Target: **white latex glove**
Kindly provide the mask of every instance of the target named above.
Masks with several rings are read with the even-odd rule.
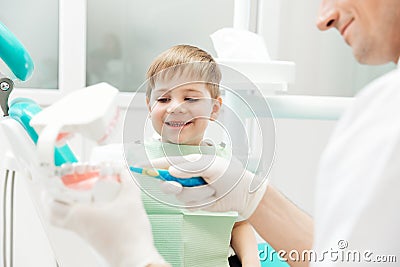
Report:
[[[69,203],[61,202],[47,194],[45,197],[45,213],[48,219],[53,225],[73,231],[83,238],[109,262],[110,266],[121,267],[141,267],[150,264],[161,264],[166,263],[154,247],[150,223],[143,207],[140,195],[140,191],[130,176],[129,172],[123,171],[121,178],[121,190],[116,198],[112,202],[94,203]]]
[[[267,185],[267,181],[244,169],[240,161],[234,158],[229,160],[211,155],[205,155],[194,154],[186,156],[178,157],[159,158],[151,161],[151,167],[163,169],[168,169],[172,176],[183,178],[188,178],[196,176],[201,176],[209,185],[190,187],[182,187],[178,182],[166,182],[162,183],[162,190],[166,193],[175,194],[178,199],[184,203],[187,208],[199,208],[210,211],[237,211],[242,218],[247,219],[254,212],[265,192]]]

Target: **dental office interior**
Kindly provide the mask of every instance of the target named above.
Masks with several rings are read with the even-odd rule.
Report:
[[[16,81],[10,100],[21,97],[28,98],[45,108],[79,89],[105,82],[118,89],[116,102],[122,114],[126,111],[134,94],[144,99],[144,93],[136,90],[143,84],[148,66],[157,55],[176,44],[190,44],[206,50],[219,62],[238,70],[252,81],[269,104],[274,119],[275,143],[274,159],[269,174],[269,182],[274,185],[298,206],[312,215],[316,170],[320,156],[338,119],[359,89],[376,77],[394,68],[392,64],[381,66],[362,66],[354,60],[349,49],[336,32],[319,32],[315,25],[319,1],[261,0],[158,0],[152,1],[130,0],[40,0],[36,1],[18,0],[8,1],[2,0],[0,19],[18,38],[29,52],[35,64],[33,75],[28,81]],[[65,230],[43,225],[30,189],[29,174],[17,171],[11,180],[5,181],[7,167],[3,163],[1,173],[1,255],[3,266],[67,266],[106,266],[91,248],[75,235]],[[88,160],[96,144],[78,134],[68,141],[80,160]],[[124,116],[120,116],[110,143],[122,142]],[[209,35],[224,29],[226,34],[219,50]],[[143,101],[143,105],[135,106],[133,112],[144,117],[148,109]],[[7,65],[1,62],[0,72],[12,76]],[[264,41],[255,45],[243,32],[250,33],[249,37]],[[255,148],[258,142],[253,140],[249,146]],[[262,266],[279,266],[272,263],[266,264]]]

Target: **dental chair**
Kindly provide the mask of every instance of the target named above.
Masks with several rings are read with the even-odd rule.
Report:
[[[26,182],[31,181],[31,176],[28,165],[34,165],[36,159],[34,145],[24,128],[15,120],[8,116],[8,97],[12,90],[14,85],[14,81],[4,75],[0,74],[0,80],[1,94],[0,99],[4,117],[0,119],[0,165],[1,199],[2,214],[1,223],[1,249],[0,253],[3,266],[29,266],[34,262],[41,266],[57,266],[54,257],[49,257],[52,253],[42,227],[39,221],[31,200],[28,196]],[[31,75],[33,70],[33,63],[31,58],[22,45],[18,40],[4,25],[0,23],[0,57],[10,68],[17,79],[24,81],[28,79]],[[42,248],[40,250],[34,249],[38,247]],[[35,240],[33,244],[29,240]]]

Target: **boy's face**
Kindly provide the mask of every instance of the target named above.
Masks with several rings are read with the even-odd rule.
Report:
[[[216,119],[218,115],[221,105],[221,98],[216,99],[212,99],[210,93],[205,84],[200,82],[194,83],[177,83],[177,80],[170,81],[161,80],[156,82],[150,98],[147,102],[153,127],[161,137],[163,142],[191,145],[199,145],[203,139],[204,134],[210,119]]]

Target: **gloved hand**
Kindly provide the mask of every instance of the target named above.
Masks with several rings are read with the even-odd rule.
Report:
[[[151,166],[145,166],[155,168],[168,169],[172,176],[183,178],[189,178],[195,176],[201,176],[209,185],[190,187],[182,187],[178,182],[163,182],[161,186],[163,191],[170,194],[175,194],[178,199],[184,203],[187,208],[199,208],[210,211],[237,211],[243,219],[247,219],[254,212],[265,192],[267,185],[266,177],[259,177],[248,171],[243,167],[240,161],[233,157],[229,160],[217,156],[209,155],[192,154],[187,156],[177,157],[159,158],[151,161]]]
[[[154,246],[150,224],[142,203],[139,189],[131,178],[129,172],[123,171],[121,177],[121,190],[118,195],[113,201],[100,203],[66,203],[58,200],[48,194],[42,199],[45,199],[45,213],[47,218],[53,225],[73,231],[83,238],[109,262],[110,266],[139,267],[146,266],[151,263],[154,264],[164,264],[165,262]]]

